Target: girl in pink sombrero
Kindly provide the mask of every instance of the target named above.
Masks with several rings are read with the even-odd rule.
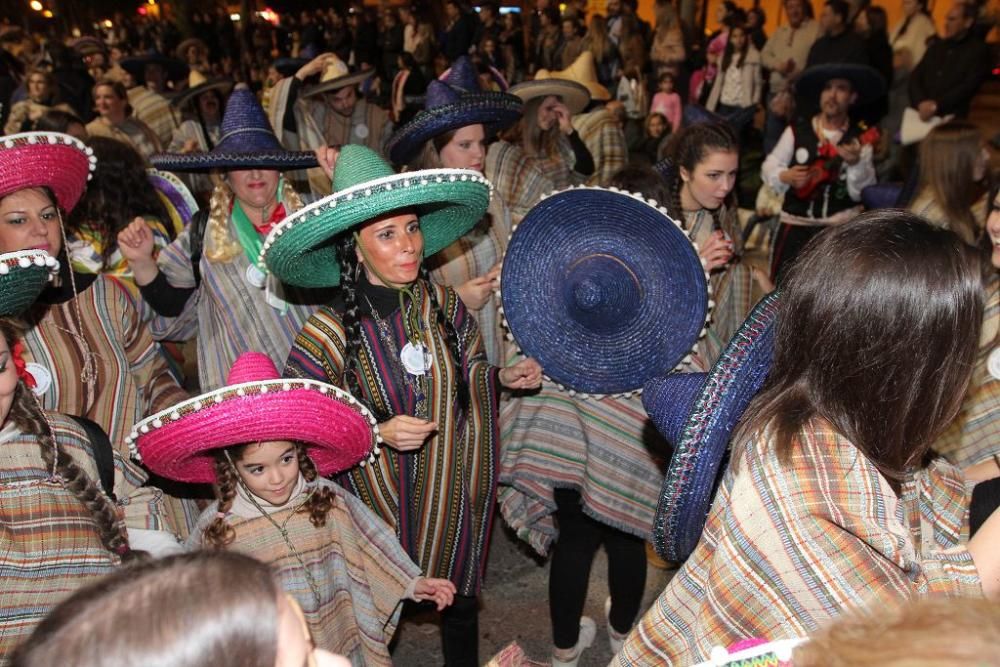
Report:
[[[387,645],[395,630],[402,598],[433,601],[439,610],[451,604],[456,589],[449,580],[422,577],[387,525],[357,498],[325,478],[353,467],[378,451],[380,437],[371,412],[343,390],[315,380],[282,380],[269,356],[251,351],[238,357],[223,388],[192,398],[137,423],[130,440],[143,464],[164,477],[184,482],[215,484],[217,501],[206,509],[188,540],[188,547],[238,550],[272,565],[286,591],[294,596],[304,611],[317,646],[351,657],[358,665],[391,665]]]

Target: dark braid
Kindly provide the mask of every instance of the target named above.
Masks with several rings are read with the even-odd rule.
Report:
[[[146,554],[130,550],[125,524],[120,520],[116,506],[64,450],[57,446],[55,436],[41,408],[29,389],[19,380],[9,416],[22,432],[37,436],[42,458],[46,467],[50,470],[54,469],[57,475],[62,478],[64,487],[70,491],[90,513],[96,523],[98,534],[106,549],[119,555],[124,563]]]
[[[223,516],[218,516],[205,528],[202,538],[202,545],[218,550],[223,549],[235,540],[235,532],[224,516],[231,509],[235,497],[238,481],[237,477],[238,473],[225,457],[224,449],[217,453],[215,462],[216,484],[216,494],[218,499],[217,512]]]
[[[354,239],[352,233],[347,233],[336,246],[341,270],[341,286],[345,307],[341,317],[345,332],[345,344],[343,378],[343,384],[350,393],[375,413],[378,420],[382,422],[391,416],[366,404],[359,380],[359,372],[356,352],[361,345],[361,323],[358,311],[356,275],[358,268]]]
[[[333,507],[335,495],[328,487],[318,487],[300,511],[309,513],[310,521],[317,529],[325,525],[327,516]],[[296,447],[299,469],[307,483],[313,483],[318,477],[318,473],[314,463],[307,453],[306,446],[300,443],[296,443]]]
[[[436,324],[444,334],[453,361],[456,367],[457,379],[457,397],[459,409],[463,412],[467,412],[469,404],[469,392],[468,383],[462,361],[461,341],[453,323],[437,300],[435,287],[430,278],[427,268],[422,263],[420,271],[420,277],[424,284],[423,288],[427,290],[430,299],[432,312],[436,314]],[[419,307],[415,303],[413,307]]]

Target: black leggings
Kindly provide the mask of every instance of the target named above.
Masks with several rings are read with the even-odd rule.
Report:
[[[642,539],[605,525],[584,514],[579,493],[571,489],[556,489],[554,493],[559,531],[559,537],[553,548],[549,582],[549,603],[555,647],[559,649],[573,648],[578,641],[579,625],[585,603],[592,561],[599,546],[604,543],[608,558],[608,584],[611,597],[610,624],[617,633],[627,633],[638,615],[645,586],[646,574],[646,561],[644,543]]]
[[[446,667],[478,667],[479,663],[478,656],[478,601],[476,597],[456,595],[453,604],[442,612],[442,623],[441,628],[443,653]]]

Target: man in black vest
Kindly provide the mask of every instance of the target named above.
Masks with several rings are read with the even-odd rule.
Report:
[[[877,181],[871,153],[878,133],[850,115],[851,108],[870,103],[885,94],[885,84],[880,74],[871,67],[848,64],[808,67],[797,83],[799,117],[787,127],[775,147],[763,163],[761,171],[763,181],[784,197],[780,226],[772,251],[772,280],[777,280],[785,268],[809,240],[827,226],[846,222],[860,212],[861,190]]]

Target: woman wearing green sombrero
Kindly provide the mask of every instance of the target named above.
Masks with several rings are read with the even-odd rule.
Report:
[[[341,149],[333,177],[333,193],[277,224],[265,241],[261,257],[270,271],[284,282],[305,287],[343,286],[336,301],[314,313],[294,342],[285,371],[287,376],[315,378],[346,388],[376,414],[387,449],[372,465],[347,471],[341,481],[394,528],[405,549],[428,576],[451,579],[459,592],[452,607],[444,613],[442,628],[445,662],[449,665],[478,665],[477,596],[480,588],[496,496],[498,445],[498,389],[533,389],[541,384],[541,367],[529,358],[502,370],[487,363],[478,326],[453,289],[431,284],[421,261],[453,242],[481,220],[489,200],[489,184],[480,173],[458,169],[438,169],[396,174],[371,149],[350,144]]]

